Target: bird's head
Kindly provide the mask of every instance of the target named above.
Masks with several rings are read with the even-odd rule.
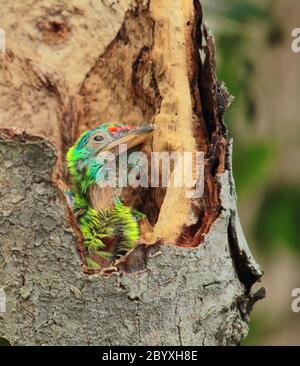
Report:
[[[144,142],[147,138],[151,136],[154,130],[154,125],[146,125],[139,127],[129,125],[117,124],[104,124],[100,126],[84,132],[78,139],[74,145],[68,150],[67,157],[67,162],[70,173],[73,179],[83,194],[87,191],[90,186],[96,182],[97,175],[102,166],[98,159],[100,154],[113,151],[116,155],[116,148],[121,144],[126,144],[127,150],[129,150],[138,145]]]

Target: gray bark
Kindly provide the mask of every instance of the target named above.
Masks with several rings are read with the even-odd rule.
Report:
[[[248,290],[252,283],[261,276],[261,272],[251,255],[242,232],[236,212],[234,189],[231,172],[227,170],[220,176],[222,206],[223,210],[199,248],[181,248],[168,245],[143,246],[130,256],[135,257],[129,269],[120,265],[111,275],[85,274],[81,269],[81,261],[78,252],[77,235],[70,223],[68,210],[63,196],[52,180],[52,174],[55,164],[55,147],[43,138],[34,138],[21,132],[2,131],[0,143],[1,158],[0,167],[1,201],[0,206],[0,287],[5,289],[7,297],[7,312],[0,315],[0,335],[15,345],[152,345],[234,345],[247,335],[248,327],[248,314],[254,299]]]

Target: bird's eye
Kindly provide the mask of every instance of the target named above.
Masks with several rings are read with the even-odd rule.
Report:
[[[101,142],[99,141],[103,141],[104,137],[100,135],[96,135],[94,138],[94,141]]]

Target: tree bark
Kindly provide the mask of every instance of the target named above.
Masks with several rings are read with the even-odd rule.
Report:
[[[226,136],[223,115],[229,96],[216,80],[213,38],[202,24],[201,4],[196,0],[137,0],[45,1],[33,2],[29,0],[12,4],[0,0],[1,8],[0,21],[7,34],[7,52],[0,55],[0,199],[0,287],[7,293],[6,312],[0,314],[0,336],[18,345],[236,345],[247,335],[248,317],[253,304],[264,293],[251,294],[251,287],[263,274],[249,251],[239,220],[231,164],[232,144]],[[152,151],[203,151],[205,155],[205,189],[202,199],[187,199],[184,188],[151,189],[141,192],[137,205],[143,206],[153,226],[151,238],[112,266],[101,271],[92,271],[86,268],[81,234],[60,188],[67,179],[64,158],[67,149],[82,131],[108,121],[139,124],[149,120],[160,127],[153,139]]]

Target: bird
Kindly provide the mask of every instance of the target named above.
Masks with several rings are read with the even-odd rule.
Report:
[[[118,184],[113,186],[103,184],[110,174],[115,172],[110,172],[109,164],[105,164],[105,157],[111,153],[116,159],[116,166],[118,166],[120,158],[120,145],[125,145],[128,152],[138,148],[152,136],[155,126],[151,124],[136,126],[119,123],[105,123],[84,132],[67,151],[66,160],[72,187],[65,190],[66,199],[74,214],[81,230],[85,249],[87,266],[94,269],[102,268],[123,255],[136,246],[140,235],[139,222],[145,215],[134,208],[124,205],[121,200],[122,188]]]

